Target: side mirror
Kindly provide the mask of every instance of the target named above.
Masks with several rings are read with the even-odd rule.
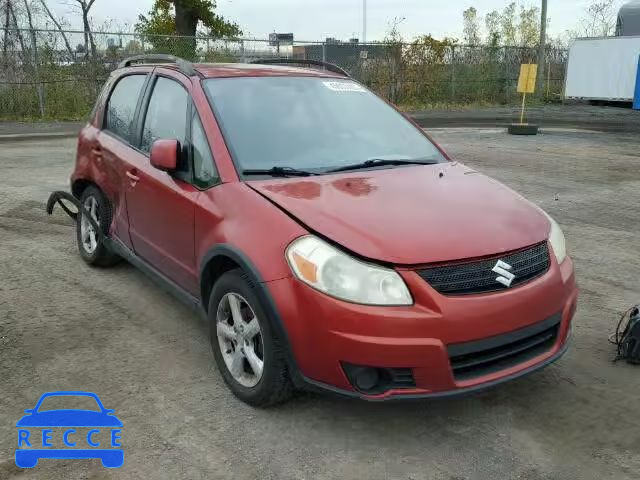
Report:
[[[151,148],[150,157],[151,165],[160,170],[168,172],[174,171],[177,169],[180,145],[179,141],[175,139],[159,139],[154,142]]]

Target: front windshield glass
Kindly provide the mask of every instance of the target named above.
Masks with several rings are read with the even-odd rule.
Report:
[[[240,170],[285,167],[320,172],[370,160],[405,160],[429,163],[445,161],[438,149],[414,126],[401,115],[371,92],[353,81],[329,78],[291,77],[245,77],[235,78],[208,79],[204,84],[229,147]]]

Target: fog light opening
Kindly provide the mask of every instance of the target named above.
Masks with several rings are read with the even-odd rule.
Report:
[[[382,394],[392,389],[398,389],[415,388],[415,382],[410,368],[389,368],[366,366],[355,365],[347,363],[342,363],[343,369],[351,385],[359,392],[369,395],[373,395]]]
[[[377,369],[369,367],[360,368],[360,372],[356,374],[355,379],[355,385],[359,390],[366,391],[370,391],[375,389],[379,382],[380,376]]]

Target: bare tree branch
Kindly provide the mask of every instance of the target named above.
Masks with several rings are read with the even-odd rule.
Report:
[[[39,82],[39,63],[37,45],[36,34],[34,29],[33,20],[30,7],[27,0],[24,0],[24,5],[26,10],[30,34],[32,46],[33,64],[36,82]],[[40,109],[41,117],[44,117],[45,112],[44,99],[44,92],[42,84],[37,84],[37,93]]]
[[[94,39],[91,29],[89,19],[89,12],[96,0],[90,0],[87,4],[87,0],[71,0],[80,8],[82,15],[83,25],[85,44],[85,51],[88,52],[90,47],[92,57],[96,58],[97,50],[96,45]]]
[[[8,8],[11,15],[16,32],[20,45],[22,54],[24,55],[28,52],[28,48],[26,48],[22,34],[19,27],[14,9],[12,3],[8,2]]]
[[[3,50],[3,61],[6,69],[8,65],[8,61],[7,54],[9,39],[10,14],[10,0],[6,0],[5,11],[5,20]]]
[[[71,46],[67,36],[65,32],[62,28],[60,24],[50,10],[46,4],[45,0],[40,0],[41,3],[47,14],[54,24],[62,36],[63,40],[72,60],[75,60],[75,54]]]

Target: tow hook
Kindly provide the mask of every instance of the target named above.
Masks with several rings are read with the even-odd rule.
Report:
[[[107,237],[98,223],[93,218],[90,213],[78,199],[70,193],[63,191],[54,191],[49,197],[46,207],[46,211],[50,216],[52,214],[56,204],[58,204],[69,217],[75,222],[77,222],[80,212],[84,213],[84,217],[91,225],[101,240],[107,239]],[[71,203],[77,210],[76,212],[72,211],[65,202]]]

